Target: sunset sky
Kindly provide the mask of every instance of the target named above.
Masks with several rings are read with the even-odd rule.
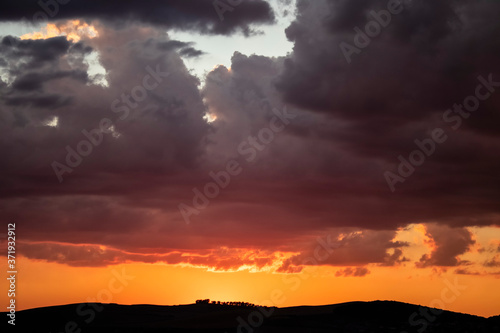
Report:
[[[187,304],[203,298],[278,306],[315,305],[362,300],[395,300],[485,316],[500,315],[500,20],[500,2],[488,0],[411,1],[407,0],[237,0],[47,1],[20,0],[2,3],[0,13],[0,166],[1,268],[6,276],[7,223],[16,223],[16,246],[18,275],[16,302],[19,309],[91,301],[127,304]],[[2,295],[9,289],[5,277],[0,282]],[[10,301],[2,296],[1,307]]]

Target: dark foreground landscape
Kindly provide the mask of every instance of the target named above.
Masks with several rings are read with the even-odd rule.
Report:
[[[305,306],[282,308],[259,307],[235,305],[199,304],[172,306],[102,304],[95,303],[74,304],[33,309],[17,312],[15,329],[6,323],[7,312],[2,313],[4,327],[8,326],[6,331],[27,332],[68,333],[91,332],[95,333],[130,332],[243,332],[398,332],[448,332],[459,333],[486,332],[491,333],[500,332],[500,316],[487,318],[423,307],[416,305],[390,301],[376,301],[372,302],[353,302],[322,306]]]

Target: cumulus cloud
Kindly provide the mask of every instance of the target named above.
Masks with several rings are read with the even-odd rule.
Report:
[[[79,174],[116,171],[171,170],[192,165],[201,151],[203,138],[208,128],[203,119],[204,107],[197,89],[198,80],[189,74],[175,50],[159,50],[158,44],[168,42],[168,37],[149,30],[131,28],[118,31],[102,28],[99,37],[77,43],[70,42],[63,37],[56,37],[44,40],[16,40],[12,46],[2,45],[9,66],[5,70],[12,82],[2,87],[4,104],[15,107],[3,108],[4,119],[2,135],[6,141],[17,130],[19,138],[29,145],[37,144],[40,150],[38,154],[40,161],[28,161],[19,154],[19,148],[11,145],[5,147],[3,154],[11,161],[10,166],[3,166],[4,171],[29,172],[37,168],[39,175],[47,175],[52,172],[42,166],[50,166],[54,160],[64,163],[68,146],[77,149],[76,145],[86,137],[81,132],[99,129],[101,120],[106,118],[112,121],[114,130],[121,135],[119,140],[109,135],[92,152],[92,158],[79,166]],[[99,50],[102,63],[107,72],[106,77],[110,86],[104,87],[92,83],[87,74],[88,66],[81,58],[92,49]],[[57,128],[34,126],[52,116],[59,119]],[[145,95],[138,92],[136,87],[143,88],[145,76],[149,76],[147,83],[156,87]],[[183,130],[181,123],[190,130]],[[156,33],[157,39],[150,37]],[[135,103],[134,94],[139,100]],[[104,156],[113,156],[112,160]],[[148,135],[143,135],[147,128]]]
[[[417,267],[440,266],[455,266],[465,263],[458,257],[465,253],[476,243],[471,232],[465,228],[452,228],[435,224],[430,224],[426,226],[426,235],[430,238],[431,246],[434,248],[430,254],[424,254],[420,259],[418,263],[416,263]]]
[[[407,260],[403,255],[402,249],[410,244],[392,240],[396,237],[396,232],[390,231],[381,231],[342,229],[331,230],[325,239],[319,238],[301,247],[300,253],[287,259],[280,268],[280,271],[287,272],[291,272],[303,266],[329,265],[334,266],[363,266],[369,264],[377,264],[385,266],[393,266]],[[392,255],[389,250],[392,250]]]

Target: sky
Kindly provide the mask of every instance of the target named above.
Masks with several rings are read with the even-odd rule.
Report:
[[[394,300],[485,316],[500,314],[500,185],[499,169],[500,43],[500,2],[485,0],[412,1],[282,0],[207,1],[154,0],[112,2],[48,1],[44,6],[25,0],[2,4],[0,15],[0,205],[2,247],[7,249],[7,223],[15,223],[18,276],[16,303],[19,309],[89,301],[129,304],[187,304],[203,298],[278,306],[315,305],[362,300]],[[7,271],[6,251],[2,250],[1,270]],[[1,290],[8,290],[6,279],[2,279]],[[1,307],[10,301],[2,297]]]

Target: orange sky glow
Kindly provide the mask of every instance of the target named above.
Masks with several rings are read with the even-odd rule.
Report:
[[[413,245],[406,249],[405,254],[409,261],[393,267],[382,267],[378,265],[368,265],[369,274],[362,276],[339,276],[338,272],[346,267],[318,266],[308,266],[298,273],[278,273],[272,270],[263,271],[253,267],[243,267],[229,271],[187,264],[141,263],[134,262],[100,267],[72,267],[67,265],[22,257],[18,259],[19,283],[17,299],[19,308],[23,309],[60,304],[97,301],[105,303],[136,304],[161,304],[170,305],[191,303],[200,298],[224,301],[245,301],[263,305],[283,306],[328,304],[358,300],[394,300],[485,316],[495,315],[500,304],[500,271],[493,269],[480,269],[480,265],[467,265],[468,274],[458,274],[454,268],[416,268],[413,261],[432,249],[432,242],[425,238],[425,225],[414,225],[399,232],[396,238],[402,241],[411,241]],[[477,246],[462,257],[473,262],[480,262],[499,257],[488,252],[488,248],[500,244],[500,228],[474,228]],[[443,291],[450,283],[456,284],[463,288],[456,297]],[[2,280],[1,288],[8,288],[6,280]],[[2,269],[7,270],[3,260]]]

